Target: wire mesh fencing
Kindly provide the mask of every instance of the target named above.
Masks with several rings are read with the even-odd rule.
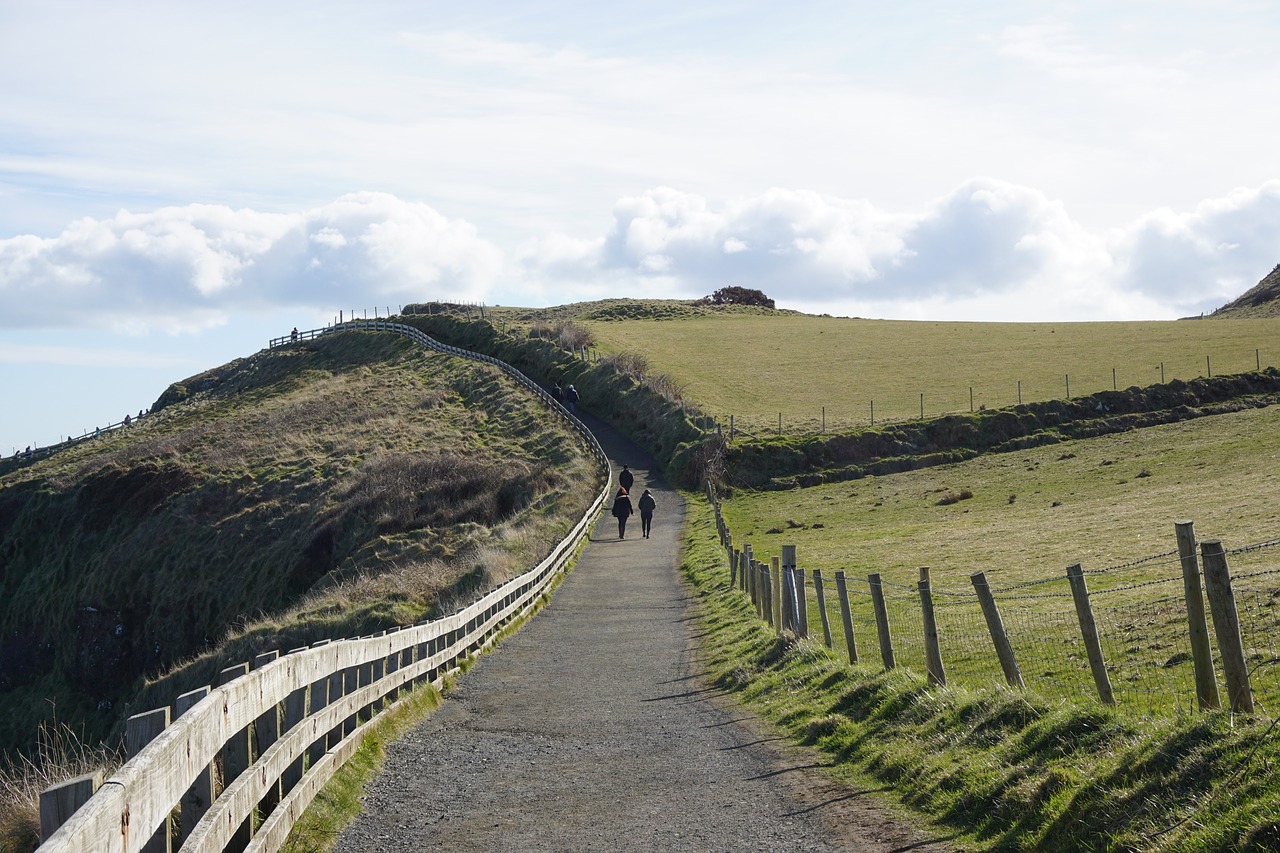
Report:
[[[1244,711],[1280,708],[1280,539],[1224,551],[1218,539],[1196,543],[1190,522],[1179,523],[1179,548],[1118,565],[1087,570],[1073,565],[1066,574],[991,589],[981,572],[973,575],[971,588],[933,585],[925,568],[917,585],[889,582],[875,573],[862,577],[825,569],[805,571],[793,548],[783,547],[783,557],[761,563],[747,546],[735,548],[713,488],[708,488],[733,586],[751,597],[761,615],[777,632],[788,632],[825,645],[852,663],[889,668],[906,666],[935,683],[972,685],[1006,684],[1052,698],[1079,700],[1085,697],[1144,715],[1170,715],[1225,706]]]

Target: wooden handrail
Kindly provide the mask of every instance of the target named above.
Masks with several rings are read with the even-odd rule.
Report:
[[[348,671],[370,672],[367,682],[340,696],[332,695],[285,732],[240,776],[231,780],[185,839],[184,851],[222,851],[294,765],[314,744],[327,743],[323,755],[271,811],[247,849],[267,853],[277,850],[310,800],[354,751],[368,724],[408,685],[430,681],[439,687],[469,657],[491,646],[506,625],[533,610],[570,559],[611,496],[607,475],[602,489],[568,535],[537,566],[497,587],[458,612],[381,636],[337,641],[287,654],[214,689],[126,763],[38,849],[47,853],[84,853],[103,850],[139,853],[229,741],[255,726],[255,721],[316,685]],[[312,337],[342,331],[389,331],[404,334],[432,349],[495,364],[555,407],[585,439],[593,455],[607,471],[608,460],[595,437],[537,384],[501,361],[437,342],[412,327],[380,321],[357,321],[334,328],[303,333]],[[328,739],[348,721],[358,723],[361,714],[371,719],[333,742]]]

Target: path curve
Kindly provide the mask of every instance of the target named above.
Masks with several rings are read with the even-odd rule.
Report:
[[[348,853],[391,851],[841,851],[944,850],[944,845],[894,821],[885,811],[814,771],[815,756],[789,750],[739,708],[702,683],[688,595],[678,575],[683,507],[681,496],[662,481],[651,459],[602,424],[590,422],[617,470],[627,462],[636,474],[633,496],[649,487],[659,502],[651,539],[641,539],[637,517],[619,541],[615,519],[604,515],[576,567],[546,609],[463,676],[439,709],[389,749],[386,766],[367,788],[363,814],[343,833],[336,850]]]

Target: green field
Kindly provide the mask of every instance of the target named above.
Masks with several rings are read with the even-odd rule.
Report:
[[[1118,700],[1150,713],[1194,706],[1180,565],[1175,555],[1174,521],[1193,520],[1200,539],[1220,538],[1229,552],[1275,539],[1280,533],[1280,507],[1273,497],[1280,489],[1280,410],[1263,408],[1012,453],[988,455],[957,464],[804,489],[740,494],[723,505],[736,545],[752,544],[757,560],[779,555],[783,544],[797,546],[799,566],[825,575],[835,648],[845,648],[830,582],[837,569],[849,575],[856,635],[869,659],[880,660],[866,576],[875,571],[884,579],[901,662],[924,672],[921,616],[917,584],[920,566],[930,567],[946,666],[955,678],[976,685],[1002,680],[969,576],[982,570],[993,587],[1031,689],[1050,695],[1094,696],[1064,567],[1080,562],[1086,571]],[[1235,586],[1248,653],[1259,670],[1254,687],[1265,704],[1280,703],[1280,683],[1272,666],[1280,636],[1275,604],[1280,575],[1266,574],[1280,565],[1280,548],[1266,547],[1228,554],[1233,576],[1252,575]],[[822,637],[815,603],[810,635]]]
[[[645,355],[653,371],[672,375],[688,401],[726,424],[732,414],[737,427],[751,431],[776,430],[781,413],[784,432],[821,429],[824,416],[827,430],[869,425],[874,404],[876,422],[920,417],[922,393],[925,416],[969,411],[980,407],[993,408],[1066,396],[1069,382],[1071,396],[1166,381],[1249,371],[1280,363],[1280,318],[1237,320],[1087,323],[965,323],[868,320],[787,314],[731,313],[664,320],[578,321],[592,332],[602,353],[633,352]]]

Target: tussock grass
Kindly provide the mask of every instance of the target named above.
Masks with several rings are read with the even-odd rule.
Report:
[[[41,792],[54,785],[100,770],[108,777],[122,762],[122,756],[100,745],[91,745],[84,742],[73,728],[55,721],[41,725],[38,731],[36,751],[32,754],[15,756],[0,772],[0,853],[26,853],[38,847],[40,840],[40,821],[39,800]]]

